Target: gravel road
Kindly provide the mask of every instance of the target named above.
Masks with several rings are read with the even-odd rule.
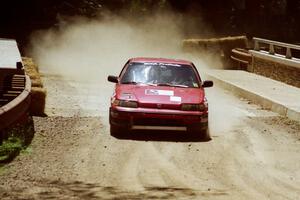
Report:
[[[212,140],[208,142],[190,141],[171,133],[160,137],[156,135],[120,140],[109,135],[108,116],[109,97],[112,92],[112,84],[101,82],[80,82],[64,79],[60,76],[44,75],[43,80],[48,91],[47,110],[48,117],[40,118],[34,117],[35,136],[30,147],[0,172],[0,199],[157,199],[255,199],[288,199],[297,200],[300,196],[300,125],[281,117],[274,113],[264,110],[217,87],[206,90],[210,104],[210,124]]]

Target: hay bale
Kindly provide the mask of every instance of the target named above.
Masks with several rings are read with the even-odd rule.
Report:
[[[248,42],[246,36],[235,36],[233,37],[214,38],[206,39],[187,39],[182,41],[182,46],[184,51],[189,52],[194,52],[207,53],[212,55],[217,56],[222,60],[224,66],[230,66],[231,64],[231,60],[230,58],[231,54],[231,50],[235,48],[246,48],[248,44]]]
[[[45,112],[46,94],[46,90],[44,88],[36,87],[32,87],[31,94],[31,100],[30,111],[31,115],[40,116],[44,116],[45,114],[44,110]]]
[[[185,50],[200,50],[204,51],[209,50],[223,50],[224,52],[231,51],[231,49],[239,47],[240,48],[245,48],[247,44],[247,40],[246,36],[236,36],[234,37],[215,38],[205,39],[187,39],[182,41],[183,45],[182,45]]]
[[[31,79],[31,86],[34,87],[38,87],[43,88],[43,84],[41,80],[42,79]]]
[[[22,57],[23,65],[24,65],[25,73],[32,79],[40,79],[40,76],[38,66],[34,63],[32,58],[24,57]]]
[[[23,61],[25,72],[30,78],[31,80],[31,87],[32,85],[31,94],[31,100],[30,111],[31,115],[40,116],[44,116],[45,107],[46,99],[46,91],[43,87],[43,85],[39,71],[38,66],[34,63],[32,58],[27,57],[23,57],[22,59]]]

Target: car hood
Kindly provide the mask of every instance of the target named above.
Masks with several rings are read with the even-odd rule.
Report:
[[[182,104],[195,104],[203,102],[204,98],[204,92],[203,88],[188,88],[176,87],[162,86],[128,85],[121,84],[116,86],[116,98],[119,99],[137,101],[140,107],[151,108],[157,108],[155,107],[170,109],[176,109]]]

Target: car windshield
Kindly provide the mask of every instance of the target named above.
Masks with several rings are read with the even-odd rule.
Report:
[[[158,85],[162,86],[183,87],[189,87],[198,88],[200,85],[194,70],[191,66],[187,65],[170,64],[164,63],[136,63],[132,62],[134,63],[130,63],[125,72],[121,78],[121,84],[137,84]]]

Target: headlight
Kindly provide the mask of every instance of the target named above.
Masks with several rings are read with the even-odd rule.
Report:
[[[205,111],[207,108],[207,104],[183,104],[181,108],[182,110],[187,111]]]
[[[114,100],[113,103],[113,105],[123,107],[137,108],[138,106],[137,102],[133,101],[119,100]]]

